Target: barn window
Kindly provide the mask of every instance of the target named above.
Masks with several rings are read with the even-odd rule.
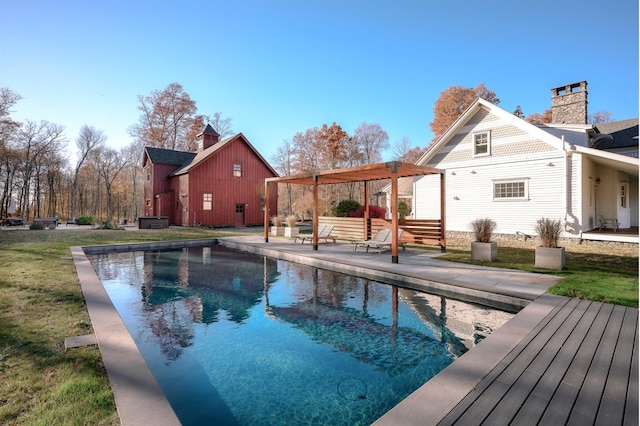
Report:
[[[203,196],[203,210],[212,210],[212,194],[210,193],[204,193]]]
[[[473,134],[474,156],[486,156],[491,154],[490,143],[491,142],[490,137],[490,132],[485,132]]]
[[[236,163],[233,167],[233,176],[236,177],[241,177],[242,175],[242,168],[241,164]]]
[[[528,199],[528,179],[523,179],[521,180],[497,181],[494,182],[494,192],[493,196],[494,200],[503,200],[508,199],[512,200],[517,199],[523,200]]]

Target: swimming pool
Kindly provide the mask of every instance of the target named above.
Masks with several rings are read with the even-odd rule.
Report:
[[[179,418],[184,424],[370,424],[472,346],[489,330],[507,321],[512,314],[337,273],[216,246],[157,251],[117,253],[91,256],[91,260],[104,286]]]

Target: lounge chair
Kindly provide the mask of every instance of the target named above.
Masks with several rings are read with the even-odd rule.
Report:
[[[318,242],[322,239],[327,242],[331,239],[335,245],[336,239],[331,234],[333,230],[334,226],[330,225],[320,225],[318,232]],[[294,238],[294,243],[296,243],[298,239],[301,239],[301,245],[307,240],[311,243],[313,242],[314,236],[313,234],[299,234]]]
[[[617,218],[606,218],[602,215],[598,215],[598,219],[599,225],[598,230],[607,229],[613,229],[616,233],[619,228],[619,223]]]
[[[354,251],[360,246],[366,247],[366,250],[368,253],[370,248],[377,249],[379,254],[387,247],[391,248],[392,244],[392,230],[388,229],[380,229],[376,234],[373,239],[369,240],[354,242],[355,246]],[[405,243],[401,243],[400,239],[404,231],[400,228],[398,231],[398,243],[405,251]]]

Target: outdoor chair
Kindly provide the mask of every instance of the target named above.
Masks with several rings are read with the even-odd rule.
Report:
[[[598,215],[598,219],[599,225],[598,230],[607,229],[613,229],[615,233],[616,232],[618,231],[619,227],[618,219],[616,218],[606,218],[602,215]]]
[[[336,239],[331,234],[333,230],[334,226],[330,225],[320,225],[318,232],[318,242],[322,239],[327,243],[330,238],[335,245]],[[301,244],[303,244],[307,239],[311,244],[315,236],[312,234],[299,234],[294,238],[294,243],[296,243],[298,239],[301,239]]]

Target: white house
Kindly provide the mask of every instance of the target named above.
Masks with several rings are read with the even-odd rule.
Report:
[[[611,123],[599,126],[586,124],[586,81],[552,90],[552,115],[554,124],[534,125],[482,99],[476,100],[453,124],[442,137],[433,143],[417,164],[446,170],[446,230],[470,232],[469,223],[475,219],[489,217],[497,223],[496,233],[511,234],[535,234],[535,222],[542,217],[562,220],[565,224],[565,237],[581,237],[583,233],[599,227],[599,217],[618,220],[620,228],[638,227],[638,120],[625,120],[632,133],[635,122],[635,136],[627,136],[631,143],[614,143],[615,137],[601,131],[599,127],[620,129]],[[400,184],[399,196],[412,196],[413,217],[417,219],[440,218],[440,189],[437,174],[408,180]]]

